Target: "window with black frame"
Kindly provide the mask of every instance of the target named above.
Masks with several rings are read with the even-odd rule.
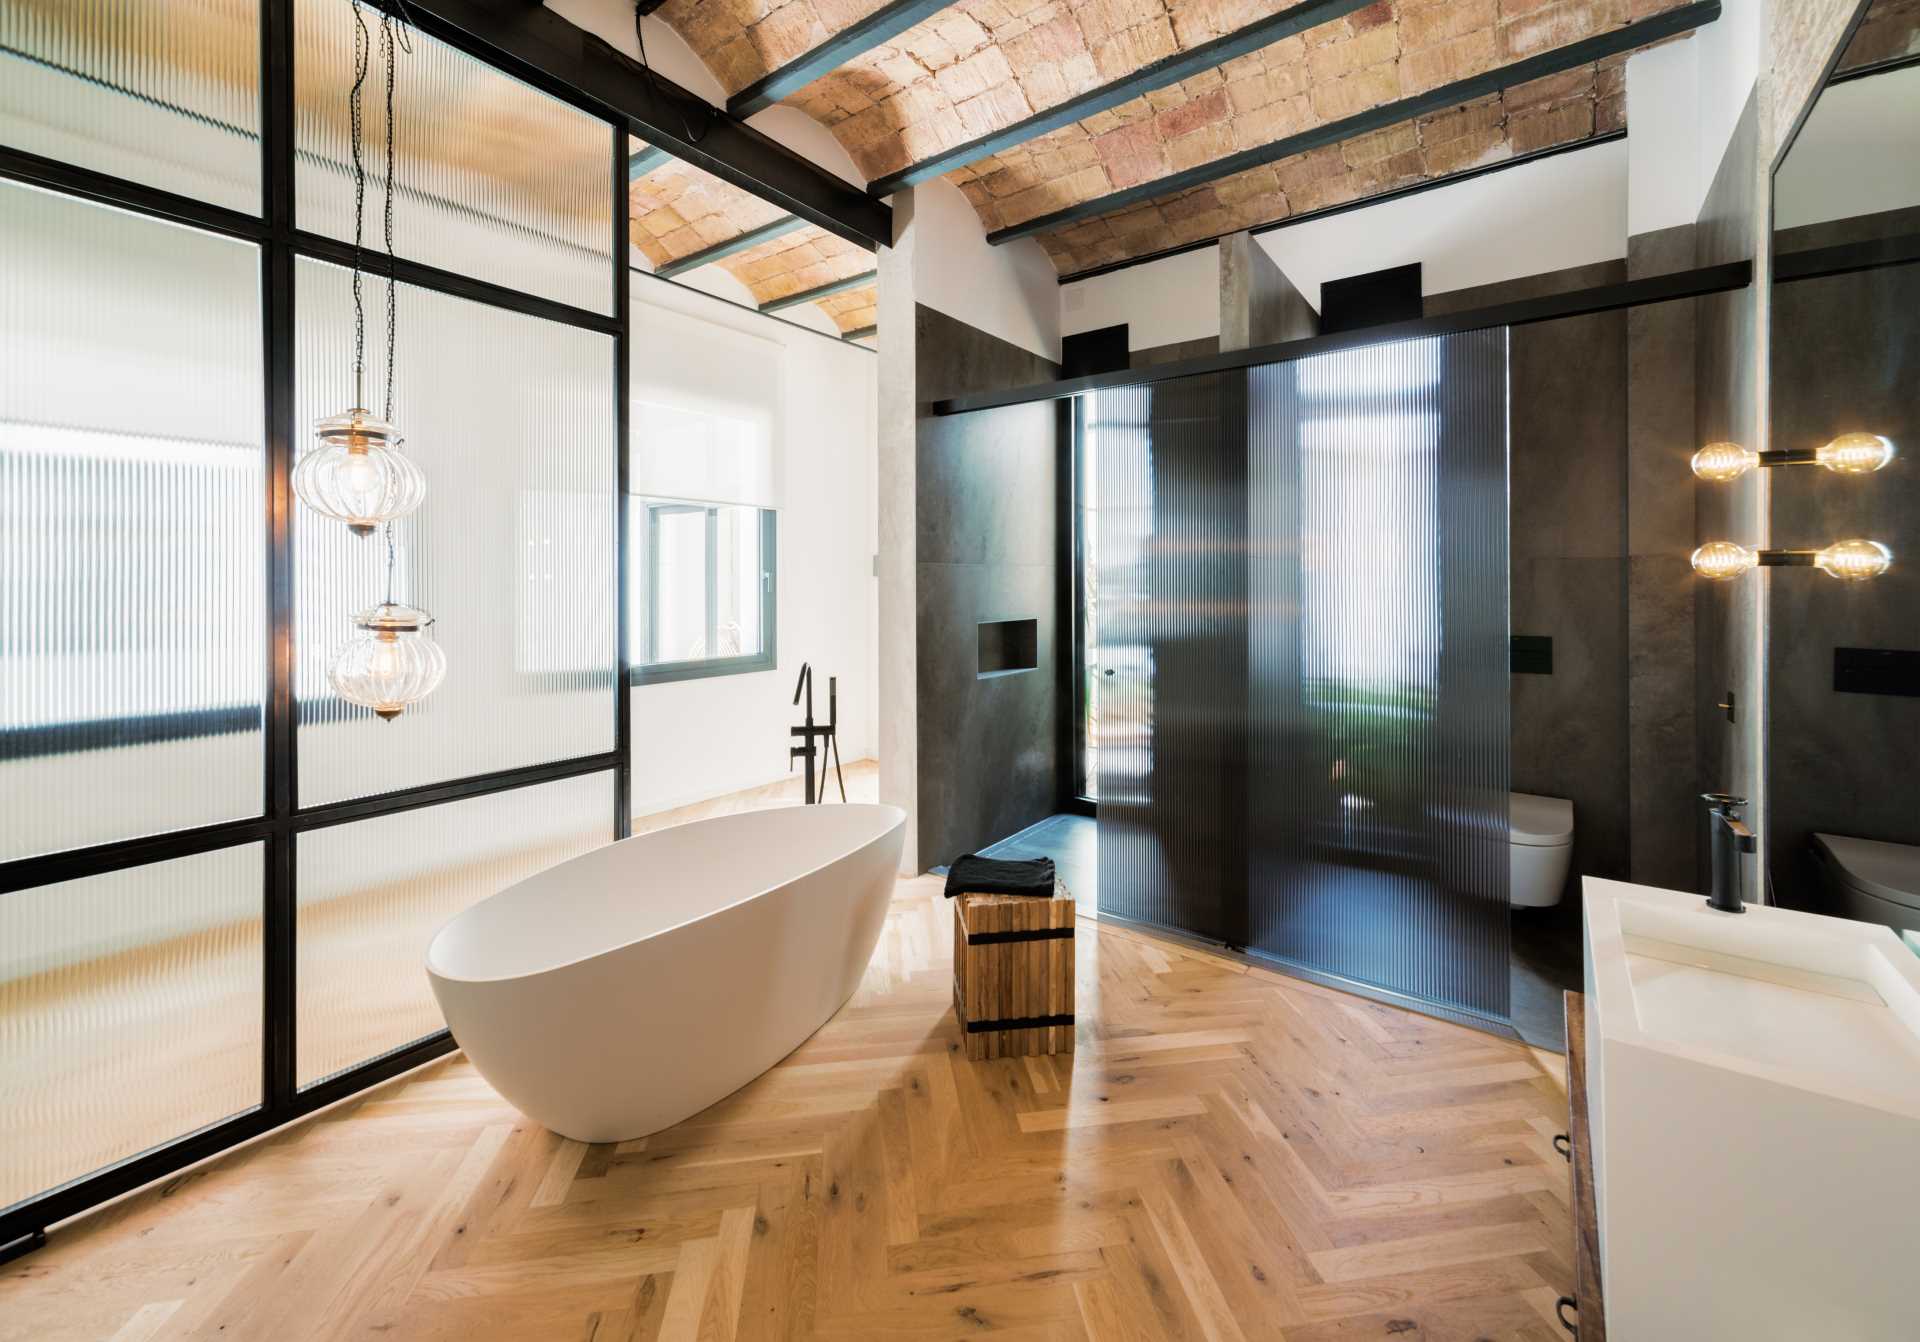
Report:
[[[634,633],[633,684],[640,685],[773,669],[776,664],[776,512],[761,507],[642,497],[630,508],[630,627]]]

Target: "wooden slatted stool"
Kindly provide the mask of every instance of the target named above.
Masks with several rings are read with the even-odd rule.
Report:
[[[1056,881],[1052,898],[960,893],[954,898],[954,1003],[969,1060],[1072,1052],[1074,1047],[1074,952],[1075,902],[1063,883]]]

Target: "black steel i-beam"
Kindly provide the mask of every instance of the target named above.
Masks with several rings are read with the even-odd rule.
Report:
[[[864,52],[882,44],[949,6],[952,0],[892,0],[878,10],[830,37],[827,41],[753,82],[731,97],[727,105],[730,112],[743,118],[773,105]]]
[[[891,243],[891,211],[886,205],[646,67],[597,36],[580,29],[550,9],[520,0],[410,0],[410,10],[419,28],[465,49],[555,96],[617,121],[636,137],[863,248]]]
[[[987,157],[1160,88],[1168,87],[1310,28],[1341,18],[1374,0],[1305,0],[1277,13],[1191,49],[1162,58],[1135,71],[998,130],[923,159],[869,184],[869,191],[882,196]]]
[[[877,271],[869,270],[803,291],[768,301],[760,305],[759,312],[770,313],[797,306],[836,294],[868,285],[875,281]]]
[[[1150,200],[1166,197],[1256,167],[1337,143],[1418,117],[1442,111],[1509,88],[1610,57],[1695,29],[1721,17],[1720,0],[1701,0],[1498,68],[1258,146],[1052,212],[988,233],[988,243],[1000,244],[1111,213]]]
[[[784,216],[661,266],[654,273],[662,278],[670,279],[744,251],[807,226],[807,222],[794,216]]]

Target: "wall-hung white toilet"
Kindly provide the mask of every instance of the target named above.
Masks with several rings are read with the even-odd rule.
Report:
[[[1813,835],[1812,849],[1833,913],[1851,919],[1889,926],[1898,931],[1920,931],[1920,847],[1821,833]]]
[[[1559,903],[1570,868],[1574,822],[1573,804],[1568,800],[1515,792],[1510,794],[1510,903],[1517,907],[1547,907]]]

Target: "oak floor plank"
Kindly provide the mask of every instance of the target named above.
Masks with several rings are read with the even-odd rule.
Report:
[[[1552,1338],[1551,1305],[1572,1274],[1567,1171],[1549,1139],[1567,1125],[1561,1081],[1526,1047],[1090,919],[1079,922],[1076,1052],[966,1062],[951,1009],[951,913],[933,879],[900,882],[876,962],[845,1009],[769,1074],[675,1128],[616,1146],[569,1143],[516,1114],[459,1055],[63,1229],[40,1251],[0,1268],[0,1338],[8,1342],[366,1339],[633,1342],[992,1337],[999,1342],[1310,1342],[1376,1336]]]

